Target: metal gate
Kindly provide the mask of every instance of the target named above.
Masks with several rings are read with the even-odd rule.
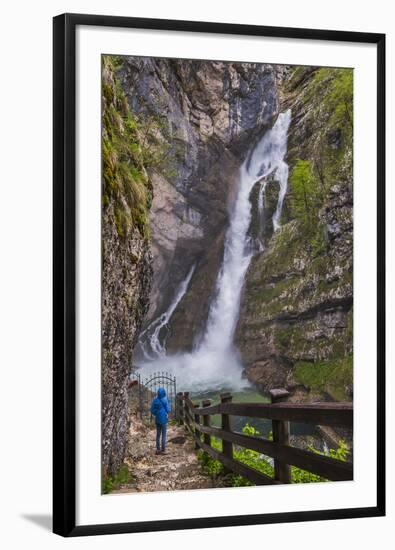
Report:
[[[139,409],[140,418],[152,421],[153,419],[151,413],[151,405],[152,401],[156,396],[159,388],[161,387],[165,389],[170,408],[169,418],[172,419],[176,417],[176,397],[177,393],[176,386],[176,377],[166,372],[156,372],[144,378],[143,379],[139,373],[132,373],[129,378],[133,382],[134,380],[137,386]]]

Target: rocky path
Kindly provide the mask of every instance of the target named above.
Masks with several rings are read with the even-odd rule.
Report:
[[[221,481],[214,481],[204,473],[197,457],[192,438],[185,430],[183,426],[169,424],[167,434],[167,455],[155,455],[155,437],[156,433],[155,426],[144,425],[140,420],[134,417],[130,425],[130,442],[126,462],[133,477],[130,483],[122,485],[118,489],[113,491],[113,494],[139,492],[162,491],[219,487]]]

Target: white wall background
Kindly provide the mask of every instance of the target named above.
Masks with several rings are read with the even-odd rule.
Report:
[[[394,472],[388,471],[388,517],[347,521],[321,522],[116,536],[66,540],[51,534],[51,309],[51,176],[52,16],[65,12],[74,12],[289,26],[377,32],[387,32],[388,99],[395,96],[394,67],[394,15],[389,1],[378,0],[373,4],[352,0],[310,1],[306,0],[271,2],[261,0],[248,2],[200,0],[196,2],[152,0],[136,3],[117,0],[31,2],[15,0],[3,6],[1,32],[0,137],[1,143],[0,194],[0,343],[1,378],[0,393],[1,446],[0,461],[0,540],[4,548],[27,548],[56,549],[71,545],[75,548],[104,548],[110,545],[115,549],[144,546],[178,549],[185,545],[192,549],[227,545],[233,549],[247,546],[329,550],[337,547],[372,548],[391,540],[391,522],[395,521]],[[388,223],[388,281],[395,276],[394,253],[390,254],[395,225],[390,215],[394,201],[393,186],[388,185],[387,203]],[[394,106],[388,101],[387,122],[388,183],[394,180],[394,163],[389,153],[394,150]],[[393,371],[394,347],[390,339],[394,324],[393,312],[388,318],[388,396],[395,389]],[[393,429],[388,429],[388,464],[392,467],[395,445],[390,439]],[[388,286],[388,313],[395,310],[394,289]],[[395,425],[394,406],[390,398],[388,426]]]

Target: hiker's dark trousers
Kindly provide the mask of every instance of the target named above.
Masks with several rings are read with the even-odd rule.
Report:
[[[166,447],[166,438],[167,424],[156,424],[157,431],[156,436],[156,448],[158,451],[160,450],[164,451]],[[160,442],[160,438],[161,440],[161,445]]]

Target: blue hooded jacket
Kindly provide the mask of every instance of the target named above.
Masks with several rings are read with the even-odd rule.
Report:
[[[170,411],[170,407],[166,396],[166,392],[164,388],[159,388],[157,393],[157,397],[153,399],[151,407],[151,412],[155,417],[156,423],[161,425],[166,424],[168,420],[168,416],[167,416]]]

